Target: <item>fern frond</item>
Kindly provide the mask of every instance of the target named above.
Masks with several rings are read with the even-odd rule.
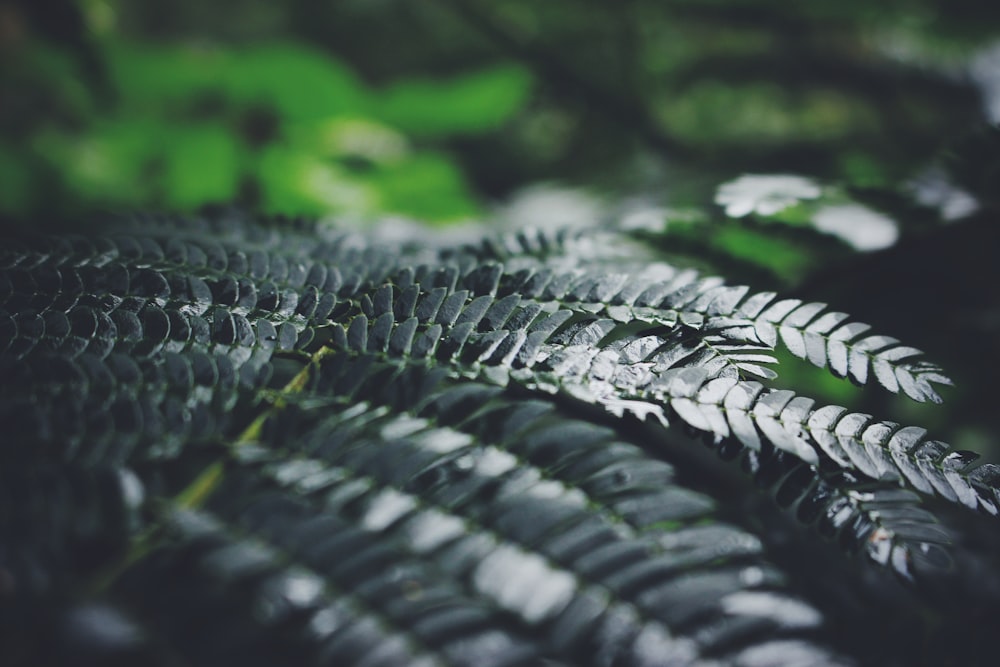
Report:
[[[773,489],[778,505],[794,508],[798,520],[815,527],[826,538],[838,540],[847,550],[860,551],[878,565],[890,567],[906,579],[913,579],[915,569],[926,575],[942,575],[951,563],[947,547],[951,540],[948,532],[934,515],[921,508],[920,496],[900,489],[895,479],[873,480],[836,469],[818,470],[772,444],[766,433],[754,448],[735,446],[732,439],[718,440],[715,446],[725,450],[725,459],[739,458],[760,485]],[[553,410],[543,402],[521,405],[504,398],[500,390],[483,386],[475,390],[465,385],[450,392],[464,396],[460,409],[450,408],[442,412],[433,402],[425,403],[429,384],[412,380],[414,373],[424,373],[419,367],[404,372],[410,377],[395,376],[394,380],[405,386],[420,384],[419,415],[434,415],[437,423],[456,427],[476,437],[475,442],[507,442],[506,446],[538,466],[553,466],[555,459],[577,461],[601,447],[588,443],[593,436],[582,428],[569,439],[561,428],[559,440],[548,440],[536,454],[522,449],[534,440],[522,434],[534,432]],[[618,471],[623,479],[661,480],[647,489],[659,500],[638,503],[646,514],[635,527],[640,529],[666,521],[674,523],[689,501],[682,500],[674,489],[665,491],[670,474],[652,462],[637,462]],[[352,400],[392,400],[394,411],[405,409],[407,402],[385,397],[381,377],[372,389],[361,385]],[[335,376],[352,378],[372,372],[365,362],[337,359],[326,362],[337,366]],[[586,479],[570,479],[565,482],[586,491],[588,486]],[[588,504],[608,502],[606,498],[589,499]],[[616,443],[613,447],[620,455],[625,445]],[[524,470],[528,467],[522,462],[515,469]],[[625,523],[634,523],[626,511]],[[615,484],[606,489],[618,494]],[[608,480],[600,482],[603,491]]]
[[[710,330],[724,332],[723,337],[735,336],[743,343],[754,343],[773,350],[780,341],[793,354],[840,377],[849,377],[858,384],[866,384],[872,375],[886,389],[894,393],[902,392],[914,400],[941,402],[933,384],[951,385],[950,381],[936,365],[914,359],[924,353],[890,337],[878,335],[862,335],[871,329],[869,325],[849,321],[848,314],[829,310],[823,303],[805,303],[796,299],[780,299],[773,291],[750,295],[747,286],[727,286],[718,278],[700,278],[692,271],[683,272],[663,265],[671,279],[651,283],[618,274],[604,280],[606,286],[616,280],[619,287],[608,289],[600,296],[587,292],[587,282],[571,291],[572,279],[563,274],[564,287],[542,291],[553,279],[553,275],[544,273],[542,281],[519,280],[511,287],[533,297],[562,298],[569,295],[570,300],[583,301],[589,296],[591,301],[630,305],[637,302],[642,306],[669,310],[692,320],[696,313],[705,316]],[[774,375],[759,364],[744,362],[739,365],[742,371],[768,379]],[[593,285],[601,280],[589,275]],[[626,285],[629,291],[618,291]]]
[[[645,320],[626,319],[624,323],[600,315],[619,304],[589,308],[561,301],[550,314],[545,306],[514,292],[498,300],[493,299],[502,277],[500,265],[487,265],[457,284],[475,288],[448,293],[444,286],[425,296],[422,318],[408,317],[405,327],[394,328],[396,308],[391,285],[379,288],[374,299],[362,296],[361,319],[353,320],[348,332],[333,335],[346,349],[406,355],[413,346],[420,357],[434,351],[441,361],[528,368],[513,375],[531,387],[567,387],[578,394],[582,390],[614,411],[625,408],[645,414],[657,412],[656,405],[668,405],[687,423],[720,439],[734,434],[746,445],[757,449],[762,438],[810,463],[818,463],[819,449],[841,464],[877,480],[891,468],[897,478],[906,479],[920,491],[929,491],[931,482],[912,474],[917,459],[926,460],[926,454],[905,458],[912,465],[882,463],[891,460],[887,454],[857,454],[865,448],[831,448],[824,430],[810,427],[812,402],[785,391],[764,390],[763,385],[738,381],[733,371],[743,365],[766,363],[772,359],[758,347],[724,344],[731,339],[706,334],[707,322],[695,320],[686,328],[681,313],[647,308]],[[995,513],[995,504],[987,493],[972,496],[972,482],[951,474],[964,493],[967,505]],[[703,299],[701,303],[737,302],[742,292],[723,290]],[[728,318],[721,326],[730,337],[737,328]],[[710,378],[721,380],[696,396]],[[814,444],[805,442],[799,432],[809,433]],[[411,285],[408,300],[418,303]],[[955,492],[941,491],[949,499],[956,500]],[[728,357],[717,351],[722,346]]]
[[[803,303],[796,299],[777,300],[773,293],[762,293],[744,301],[735,314],[751,320],[760,340],[773,347],[779,338],[791,353],[821,368],[827,368],[839,377],[849,377],[858,384],[865,384],[873,374],[881,386],[893,393],[902,392],[913,400],[940,403],[941,399],[931,383],[950,385],[951,381],[935,365],[913,359],[923,354],[920,350],[900,344],[897,339],[880,335],[865,335],[870,325],[849,321],[847,314],[828,310],[825,303]]]
[[[881,386],[894,393],[902,392],[915,401],[941,402],[933,384],[952,384],[937,365],[914,359],[924,353],[888,336],[863,335],[871,329],[869,325],[850,321],[847,314],[831,310],[823,303],[806,303],[796,299],[783,299],[773,292],[750,294],[746,286],[727,286],[716,278],[698,279],[693,272],[685,272],[683,281],[676,281],[671,285],[660,285],[659,302],[652,303],[647,292],[647,304],[689,313],[698,313],[716,319],[713,329],[752,327],[758,343],[773,349],[781,342],[794,355],[843,378],[848,377],[862,386],[874,375]],[[508,256],[498,252],[498,260]],[[614,241],[605,241],[610,247],[614,247]],[[654,259],[646,256],[648,265]],[[751,373],[767,377],[766,373]],[[747,340],[745,332],[740,338]]]
[[[926,430],[873,419],[870,415],[852,413],[836,405],[814,409],[814,401],[787,390],[768,389],[755,382],[744,382],[729,378],[713,378],[700,367],[666,371],[653,385],[651,390],[689,426],[712,435],[716,442],[732,436],[749,449],[759,450],[764,441],[811,464],[818,464],[822,454],[842,469],[855,470],[872,480],[890,480],[929,495],[936,495],[992,515],[998,514],[998,468],[993,464],[974,465],[979,456],[969,452],[952,450],[947,444],[925,438]]]
[[[897,339],[880,335],[863,335],[871,329],[869,325],[850,321],[847,314],[829,310],[824,303],[805,303],[797,299],[781,299],[771,291],[747,296],[723,289],[706,291],[683,307],[722,319],[717,326],[722,327],[728,325],[744,331],[750,326],[761,344],[773,349],[781,342],[794,356],[808,361],[817,367],[828,369],[837,377],[848,377],[861,386],[873,375],[882,387],[893,393],[902,392],[913,400],[940,403],[941,399],[931,383],[950,385],[951,381],[935,365],[913,359],[923,354],[920,350],[900,344]]]
[[[841,616],[842,603],[813,591],[799,596],[792,587],[820,571],[854,592],[894,572],[917,597],[885,601],[901,614],[931,589],[945,599],[964,599],[971,575],[990,568],[958,528],[939,522],[927,495],[993,515],[1000,506],[1000,470],[910,429],[829,406],[747,378],[772,379],[777,341],[837,373],[846,364],[855,381],[891,374],[902,391],[939,380],[929,365],[913,364],[910,351],[814,304],[784,301],[657,261],[652,251],[629,254],[635,242],[621,234],[589,231],[520,234],[472,247],[449,248],[405,238],[380,246],[360,236],[296,221],[265,225],[224,212],[199,219],[152,219],[105,236],[31,237],[0,247],[0,427],[8,437],[0,446],[0,513],[18,520],[0,527],[0,543],[25,545],[0,551],[0,570],[31,577],[33,558],[48,585],[26,592],[40,619],[76,613],[69,589],[157,636],[192,663],[221,652],[254,660],[287,659],[405,664],[546,664],[771,663],[794,655],[813,665],[851,662],[828,648],[829,618]],[[782,540],[810,541],[815,533],[837,542],[820,565],[797,561]],[[740,505],[759,493],[771,502],[754,506],[781,526],[781,538]],[[859,576],[841,556],[853,551],[874,568]],[[101,529],[81,537],[75,523],[97,517]],[[93,566],[66,562],[65,553],[94,553]],[[701,435],[719,454],[715,458],[682,433]],[[745,474],[721,471],[733,459]],[[0,614],[11,612],[0,589]]]
[[[711,501],[678,485],[670,468],[608,430],[564,417],[548,402],[508,398],[498,387],[448,381],[440,374],[342,355],[326,357],[310,389],[321,395],[340,394],[347,409],[331,414],[329,408],[284,413],[263,430],[265,448],[278,452],[291,446],[303,459],[280,455],[270,468],[270,476],[322,500],[322,511],[348,513],[353,523],[388,535],[413,553],[434,558],[475,593],[548,637],[545,643],[576,661],[596,651],[630,662],[657,657],[683,663],[710,656],[727,661],[757,649],[731,635],[736,627],[755,628],[753,643],[768,644],[769,627],[786,633],[807,632],[820,619],[813,609],[780,593],[780,574],[757,561],[762,550],[758,539],[723,524],[698,525],[711,515]],[[627,621],[619,648],[604,643],[605,627]],[[780,602],[773,616],[759,616],[742,602]],[[526,578],[514,589],[498,587],[508,570],[522,572]],[[422,387],[407,399],[395,387]],[[762,574],[747,586],[746,567]],[[813,648],[815,659],[835,660]],[[246,495],[221,492],[220,499]]]
[[[777,504],[793,514],[797,521],[814,528],[823,538],[835,541],[848,552],[858,553],[877,566],[889,568],[909,584],[929,578],[954,578],[951,532],[934,514],[925,509],[920,495],[900,488],[892,479],[873,480],[838,469],[816,468],[769,444],[757,450],[742,446],[730,439],[713,445],[722,458],[738,462],[743,469],[751,474],[758,485],[771,491]]]

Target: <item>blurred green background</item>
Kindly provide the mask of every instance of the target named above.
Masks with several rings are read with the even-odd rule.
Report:
[[[9,212],[74,211],[90,206],[190,209],[209,202],[236,202],[267,211],[319,215],[336,212],[366,217],[392,212],[434,221],[460,220],[478,212],[475,194],[448,148],[449,140],[495,131],[527,104],[533,81],[527,70],[506,59],[485,60],[449,73],[418,72],[367,82],[358,68],[327,45],[302,33],[310,18],[294,7],[260,2],[214,4],[207,10],[201,3],[49,2],[3,6],[4,93],[0,205]],[[316,20],[337,21],[337,17],[324,15]]]
[[[800,363],[783,364],[784,381],[820,398],[938,428],[950,442],[990,452],[998,439],[987,369],[1000,365],[1000,270],[996,269],[1000,158],[1000,4],[973,0],[846,0],[797,3],[775,0],[327,0],[263,1],[0,0],[0,221],[21,227],[121,210],[193,211],[205,204],[235,204],[251,211],[348,219],[361,224],[401,217],[442,225],[488,220],[492,225],[624,221],[664,254],[742,282],[829,303],[931,353],[960,385],[945,393],[949,408],[919,407],[867,388],[864,392]],[[805,181],[747,180],[744,174],[791,174]]]
[[[526,0],[340,0],[240,1],[6,0],[0,3],[0,210],[8,214],[77,213],[84,207],[189,209],[208,202],[235,202],[259,209],[312,215],[349,214],[368,219],[394,213],[439,223],[481,216],[486,206],[531,183],[561,181],[615,199],[627,196],[698,205],[719,179],[747,170],[803,173],[856,185],[885,186],[917,174],[959,131],[987,117],[982,84],[999,85],[981,61],[999,34],[1000,8],[969,0],[827,1],[793,5],[770,0],[658,1]]]

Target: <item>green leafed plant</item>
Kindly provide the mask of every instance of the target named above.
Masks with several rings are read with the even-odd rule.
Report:
[[[265,42],[244,47],[204,44],[156,45],[108,38],[102,46],[112,98],[87,100],[84,88],[63,90],[57,84],[69,76],[69,62],[60,70],[40,67],[33,84],[54,99],[55,119],[30,119],[30,132],[6,134],[0,143],[18,159],[0,166],[11,186],[0,189],[0,208],[11,214],[58,207],[49,200],[52,180],[64,190],[62,207],[81,208],[157,205],[176,210],[190,210],[207,203],[239,201],[266,212],[295,211],[316,216],[335,214],[362,217],[402,215],[434,223],[471,219],[480,211],[467,179],[444,141],[497,130],[527,104],[533,80],[526,70],[508,63],[467,71],[448,77],[401,78],[378,87],[363,84],[352,69],[324,52],[295,42]],[[37,45],[21,55],[27,61],[54,55]]]
[[[816,402],[783,388],[774,356],[777,347],[856,383],[871,383],[920,401],[936,401],[948,378],[919,352],[824,305],[750,290],[666,261],[650,230],[519,231],[460,246],[424,232],[372,238],[306,222],[261,221],[225,210],[188,219],[142,218],[111,225],[98,235],[8,237],[0,252],[0,481],[0,623],[4,664],[52,663],[419,665],[781,665],[990,663],[988,625],[1000,603],[995,516],[1000,508],[1000,469],[938,441],[919,428]]]

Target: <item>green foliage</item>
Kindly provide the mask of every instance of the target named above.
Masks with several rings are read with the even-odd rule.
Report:
[[[75,138],[55,132],[38,137],[37,152],[52,163],[68,165],[65,171],[66,184],[85,199],[107,205],[138,205],[143,202],[162,201],[170,192],[169,199],[177,206],[196,206],[206,201],[231,199],[236,193],[241,149],[236,138],[222,124],[205,122],[180,128],[146,120],[123,123],[99,123],[87,137]]]
[[[932,664],[948,659],[974,665],[992,638],[982,619],[998,611],[996,517],[1000,512],[1000,468],[929,437],[926,431],[796,395],[775,372],[778,348],[832,374],[922,401],[941,401],[935,387],[950,381],[918,351],[820,304],[755,292],[665,261],[651,241],[670,233],[614,230],[521,231],[458,247],[418,232],[366,237],[315,223],[252,220],[230,210],[193,218],[124,220],[95,235],[10,237],[0,256],[0,406],[3,533],[3,658],[13,664],[65,661],[69,655],[160,664],[209,662],[328,664],[560,664]],[[891,623],[856,611],[878,607]]]
[[[373,115],[386,123],[416,136],[447,136],[495,130],[500,126],[525,104],[530,90],[531,77],[523,68],[508,66],[489,70],[443,83],[434,81],[409,80],[392,86],[383,91],[373,109]]]
[[[158,46],[109,40],[103,49],[116,99],[112,113],[81,112],[73,125],[37,127],[29,146],[49,169],[20,173],[21,188],[4,196],[8,211],[23,213],[41,204],[31,199],[41,180],[59,174],[71,206],[155,205],[187,211],[206,203],[243,200],[270,212],[289,211],[317,215],[337,213],[370,217],[386,213],[413,216],[430,222],[468,219],[479,212],[463,173],[446,152],[415,145],[409,138],[448,138],[495,130],[527,103],[532,78],[522,69],[507,65],[448,78],[400,81],[377,89],[364,85],[350,68],[322,52],[289,42],[234,48],[206,45]],[[65,64],[57,76],[67,76]]]

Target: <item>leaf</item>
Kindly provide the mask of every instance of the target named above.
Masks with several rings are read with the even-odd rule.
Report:
[[[447,136],[478,133],[497,127],[520,109],[527,100],[532,84],[530,75],[522,68],[510,64],[443,80],[431,80],[411,79],[398,82],[377,93],[373,102],[372,111],[379,119],[394,127],[417,136]]]
[[[169,194],[168,204],[172,207],[187,208],[210,202],[231,201],[236,195],[238,175],[239,148],[235,137],[223,128],[206,124],[202,126],[190,126],[160,135],[166,146],[164,165],[165,170],[163,187]]]
[[[283,119],[302,120],[322,118],[359,110],[367,103],[366,95],[352,72],[329,56],[298,44],[257,44],[224,61],[218,75],[217,84],[227,96],[242,104],[266,103],[273,106]]]

